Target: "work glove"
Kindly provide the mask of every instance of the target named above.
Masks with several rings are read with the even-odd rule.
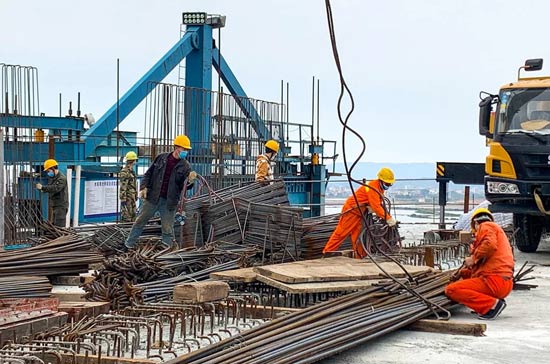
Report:
[[[388,226],[393,227],[397,224],[397,222],[393,217],[389,219],[385,222],[387,222]]]
[[[36,183],[35,187],[37,188],[35,189],[42,190],[43,185],[40,183]]]
[[[192,183],[196,180],[197,176],[197,173],[195,171],[191,171],[189,174],[188,178],[188,182],[191,183]]]
[[[146,199],[147,197],[147,188],[144,188],[139,192],[138,197],[141,199]]]

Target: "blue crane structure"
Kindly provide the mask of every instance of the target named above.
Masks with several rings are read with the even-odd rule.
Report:
[[[82,166],[84,173],[79,191],[86,191],[84,181],[102,180],[110,178],[120,169],[120,160],[112,165],[101,163],[101,157],[121,156],[130,151],[137,151],[137,133],[125,131],[117,133],[117,127],[147,96],[151,90],[151,84],[160,82],[185,59],[185,88],[212,90],[212,68],[216,70],[260,139],[264,140],[273,139],[270,129],[265,124],[221,53],[215,46],[213,40],[213,29],[219,25],[220,17],[208,17],[205,13],[196,13],[202,18],[196,23],[187,23],[186,31],[176,44],[157,62],[102,116],[89,129],[85,129],[85,121],[83,117],[70,115],[65,117],[37,116],[28,116],[5,113],[0,114],[0,128],[24,128],[32,130],[49,130],[49,141],[35,140],[23,143],[19,141],[6,139],[4,143],[4,158],[7,163],[20,163],[23,156],[32,155],[32,169],[40,174],[43,160],[54,157],[58,162],[61,170],[65,170],[70,166]],[[287,184],[290,202],[297,205],[311,205],[310,216],[319,216],[324,200],[327,172],[324,165],[317,163],[304,163],[298,175],[283,176]],[[200,98],[187,107],[207,106],[200,112],[191,112],[185,121],[185,131],[194,145],[199,146],[191,152],[198,155],[212,153],[201,146],[211,140],[211,129],[200,127],[207,124],[212,116],[210,108],[210,92],[200,94]],[[78,211],[76,216],[79,222],[89,222],[112,221],[116,219],[116,213],[88,214],[84,211]],[[309,147],[309,152],[322,156],[323,146],[312,143]],[[207,176],[211,169],[210,165],[192,165],[200,173]],[[84,192],[74,204],[73,209],[84,205]],[[279,163],[291,164],[292,160],[283,155]],[[284,136],[277,136],[284,150],[285,143]],[[28,179],[27,183],[35,183],[36,176]],[[41,209],[46,214],[45,203]],[[304,181],[312,181],[309,183],[297,184]],[[284,172],[293,168],[282,168]]]

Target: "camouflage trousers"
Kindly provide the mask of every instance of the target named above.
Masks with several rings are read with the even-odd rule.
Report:
[[[121,222],[134,222],[136,218],[136,201],[132,199],[128,199],[128,200],[122,202],[121,207]]]

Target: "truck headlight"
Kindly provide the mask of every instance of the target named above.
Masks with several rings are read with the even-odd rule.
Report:
[[[488,193],[497,194],[518,194],[520,193],[517,185],[512,183],[499,182],[493,181],[488,181],[487,184],[487,189]]]

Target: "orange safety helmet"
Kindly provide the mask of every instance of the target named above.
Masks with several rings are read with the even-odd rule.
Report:
[[[279,150],[279,143],[277,141],[273,140],[269,140],[265,143],[265,147],[270,149],[276,152],[280,151]]]
[[[175,137],[173,144],[176,146],[181,147],[188,150],[192,149],[191,146],[190,139],[185,135],[179,135]]]
[[[52,159],[47,159],[44,163],[44,170],[47,170],[53,167],[59,166],[56,160]]]
[[[392,170],[386,167],[382,167],[379,171],[377,175],[377,178],[382,181],[388,184],[393,184],[395,183],[395,179],[394,174]]]

